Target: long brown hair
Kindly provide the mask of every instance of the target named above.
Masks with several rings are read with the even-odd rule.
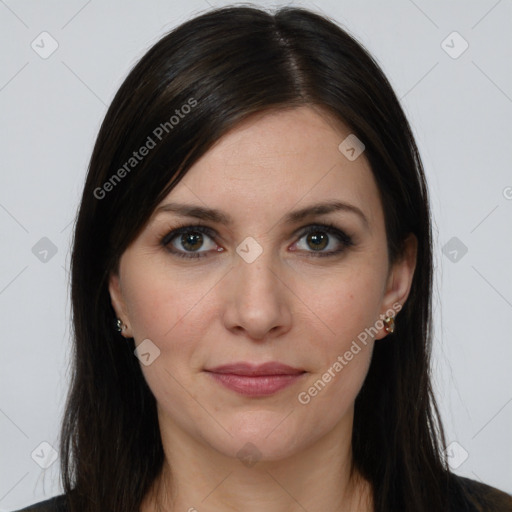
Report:
[[[229,7],[209,11],[177,27],[151,48],[128,75],[108,109],[93,150],[75,229],[72,259],[72,300],[74,331],[74,354],[71,386],[62,427],[61,452],[63,485],[73,512],[103,511],[118,512],[136,511],[162,469],[164,459],[154,398],[144,379],[137,358],[133,356],[134,342],[123,342],[113,327],[115,317],[108,291],[108,279],[128,245],[137,237],[155,208],[187,171],[222,135],[252,114],[276,109],[310,105],[322,107],[344,123],[362,140],[381,195],[391,262],[400,256],[403,241],[410,232],[418,238],[417,264],[410,295],[397,320],[396,332],[375,347],[368,376],[357,398],[352,442],[354,467],[371,483],[376,512],[446,510],[451,477],[443,455],[445,442],[430,380],[432,265],[430,210],[423,168],[408,121],[386,77],[369,53],[350,35],[329,19],[304,9],[285,7],[273,13],[250,7]],[[134,151],[151,142],[155,144],[143,159],[131,161]]]

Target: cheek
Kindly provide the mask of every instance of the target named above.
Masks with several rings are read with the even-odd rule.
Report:
[[[126,291],[134,338],[137,346],[142,340],[150,339],[159,350],[158,356],[147,366],[141,362],[141,370],[148,385],[156,399],[162,413],[182,425],[183,430],[193,431],[196,429],[195,425],[204,422],[204,411],[196,405],[203,400],[196,386],[197,372],[200,368],[197,352],[200,347],[200,340],[205,339],[211,316],[208,291],[213,284],[199,279],[187,280],[181,276],[154,268],[140,271],[139,275],[144,275],[143,279],[134,278],[127,282]]]
[[[324,421],[328,423],[342,417],[353,403],[364,381],[370,364],[374,342],[375,329],[379,327],[378,323],[382,299],[383,273],[375,266],[363,266],[359,268],[351,267],[350,271],[341,271],[324,282],[323,293],[309,294],[308,303],[314,305],[314,313],[318,312],[318,319],[314,322],[318,330],[315,336],[311,336],[313,353],[317,364],[311,369],[312,374],[297,397],[297,402],[311,411],[315,410],[314,417],[318,414],[318,422]]]
[[[127,273],[124,278],[124,293],[136,346],[148,338],[156,346],[159,352],[157,357],[147,366],[141,363],[142,371],[157,400],[166,403],[166,409],[178,412],[195,393],[193,383],[196,372],[202,369],[200,359],[201,340],[208,339],[208,328],[212,324],[214,288],[217,280],[210,275],[181,271],[175,268],[170,271],[167,265],[161,263],[145,264],[143,257],[137,260],[137,272]]]
[[[373,346],[373,337],[376,333],[374,329],[378,318],[379,302],[372,293],[367,292],[368,288],[363,288],[358,295],[353,289],[344,296],[326,297],[324,303],[318,302],[319,309],[322,313],[322,336],[318,331],[316,336],[311,336],[314,352],[321,356],[316,358],[317,364],[313,371],[326,383],[332,388],[336,388],[340,385],[348,392],[347,386],[358,388],[367,371]]]
[[[331,359],[333,353],[343,352],[349,349],[352,341],[356,339],[364,339],[365,335],[378,322],[382,305],[384,281],[384,274],[375,266],[367,265],[359,267],[348,267],[330,276],[319,284],[316,292],[312,293],[309,289],[307,293],[308,300],[307,304],[319,319],[315,322],[320,330],[321,335],[315,338],[317,347],[323,352],[329,352]]]
[[[137,273],[126,274],[124,292],[128,309],[128,313],[136,342],[148,338],[159,344],[166,345],[171,343],[178,337],[182,343],[190,337],[193,331],[202,326],[197,323],[197,311],[204,309],[209,300],[208,294],[214,287],[216,282],[211,275],[203,274],[197,275],[193,272],[168,267],[164,264],[148,265],[144,267],[139,264]],[[193,323],[190,318],[195,318]]]
[[[359,295],[348,293],[342,297],[327,299],[323,310],[325,322],[329,324],[329,330],[325,329],[326,334],[322,336],[312,337],[314,346],[308,347],[317,363],[314,368],[310,368],[311,374],[295,398],[297,406],[302,409],[302,413],[307,415],[315,430],[322,432],[333,427],[350,411],[367,375],[373,351],[374,341],[369,328],[374,325],[378,302],[372,295],[363,293],[369,288],[362,288]],[[336,308],[326,309],[332,303],[336,304]]]

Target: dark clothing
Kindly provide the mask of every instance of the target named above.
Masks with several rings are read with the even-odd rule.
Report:
[[[456,476],[456,480],[461,484],[466,496],[458,496],[454,493],[451,497],[450,508],[450,512],[512,512],[512,496],[500,490],[472,479]]]
[[[448,512],[512,512],[512,496],[502,491],[482,483],[464,477],[456,476],[456,478],[461,484],[465,493],[464,497],[455,492],[451,497],[452,501]],[[15,512],[70,512],[65,502],[65,496],[61,495],[30,506]],[[432,511],[435,512],[446,512],[444,511]]]
[[[59,495],[59,496],[31,505],[16,512],[68,512],[68,508],[65,502],[65,495]]]

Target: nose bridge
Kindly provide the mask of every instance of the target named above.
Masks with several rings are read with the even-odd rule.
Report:
[[[288,329],[291,322],[291,312],[287,297],[282,284],[275,274],[279,272],[279,259],[274,257],[270,250],[258,250],[259,254],[253,252],[258,248],[248,240],[247,245],[241,244],[237,250],[238,254],[235,260],[230,286],[230,297],[226,304],[225,319],[226,327],[230,329],[245,330],[251,338],[264,338],[269,331],[277,332]],[[244,249],[247,251],[240,254],[240,249]],[[246,256],[252,252],[251,257]]]
[[[279,264],[273,256],[270,250],[261,251],[257,256],[252,255],[254,259],[245,259],[243,255],[235,261],[235,272],[237,279],[240,294],[239,301],[245,297],[257,300],[265,298],[266,302],[276,300],[279,291],[279,282],[275,276],[276,271]],[[249,251],[254,251],[255,249],[249,246]]]

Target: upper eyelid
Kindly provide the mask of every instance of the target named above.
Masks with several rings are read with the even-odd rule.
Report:
[[[192,231],[197,228],[201,230],[205,230],[206,234],[212,233],[215,236],[219,236],[219,232],[215,229],[206,224],[198,223],[197,222],[193,224],[184,224],[168,230],[162,238],[166,238],[173,233],[174,237],[182,232]],[[312,228],[316,228],[334,231],[339,231],[344,233],[346,229],[336,226],[335,224],[318,222],[313,222],[297,228],[293,231],[292,236],[295,236],[300,233]]]

